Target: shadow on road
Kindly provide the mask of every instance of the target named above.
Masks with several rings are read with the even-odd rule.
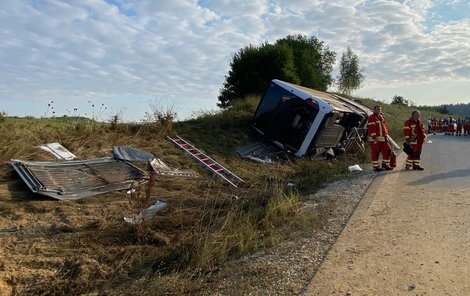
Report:
[[[422,185],[430,183],[434,181],[441,180],[456,178],[460,178],[470,176],[470,168],[466,168],[468,169],[461,169],[443,173],[427,176],[418,180],[409,183],[408,185]]]

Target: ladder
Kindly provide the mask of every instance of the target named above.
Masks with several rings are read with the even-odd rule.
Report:
[[[230,184],[235,187],[241,183],[245,183],[242,179],[224,167],[219,163],[207,155],[203,152],[192,145],[185,140],[178,136],[173,137],[167,136],[168,140],[198,162],[204,167],[216,175],[220,177]]]

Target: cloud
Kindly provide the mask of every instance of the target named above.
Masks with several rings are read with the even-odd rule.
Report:
[[[470,9],[470,4],[456,1],[450,5],[442,6],[445,1],[409,0],[400,2],[383,0],[374,1],[278,0],[264,0],[244,1],[219,0],[132,1],[128,0],[82,1],[72,4],[56,0],[40,1],[11,1],[4,1],[0,9],[0,66],[2,70],[0,81],[0,100],[44,100],[52,97],[74,100],[93,96],[97,98],[136,97],[163,97],[205,99],[215,101],[228,70],[231,57],[241,47],[266,41],[272,42],[289,34],[315,35],[340,55],[349,46],[359,55],[360,63],[366,70],[366,90],[386,84],[395,86],[445,80],[470,81],[470,74],[465,62],[470,60],[470,19],[463,17],[449,21],[432,19],[437,7],[454,7]]]

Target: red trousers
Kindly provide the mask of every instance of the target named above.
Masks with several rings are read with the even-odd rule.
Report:
[[[421,164],[420,156],[421,156],[422,149],[423,145],[423,141],[418,141],[417,144],[412,144],[413,155],[408,155],[408,157],[406,161],[406,167],[416,166],[420,166]]]
[[[376,143],[372,142],[370,143],[371,149],[371,153],[372,163],[374,168],[378,168],[380,167],[379,162],[379,157],[381,153],[382,155],[382,164],[385,165],[389,165],[390,161],[391,148],[388,142],[382,141],[384,142],[378,142]]]
[[[466,124],[464,126],[464,134],[469,134],[470,132],[470,125]]]

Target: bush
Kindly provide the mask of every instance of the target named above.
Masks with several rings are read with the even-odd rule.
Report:
[[[174,103],[172,103],[161,101],[153,101],[155,102],[149,103],[150,111],[145,113],[145,118],[144,122],[155,130],[159,134],[167,134],[173,132],[173,124],[175,119],[177,115],[175,111],[175,107]]]

